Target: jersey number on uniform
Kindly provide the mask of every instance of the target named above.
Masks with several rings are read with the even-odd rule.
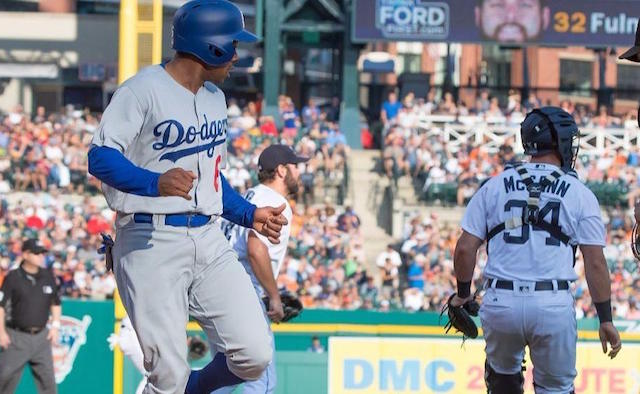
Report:
[[[216,192],[219,192],[219,182],[218,182],[220,170],[219,169],[219,165],[221,160],[221,156],[219,155],[218,155],[215,161],[214,178],[214,187]]]
[[[560,202],[556,201],[550,201],[545,206],[540,209],[539,217],[544,220],[547,215],[551,213],[551,223],[555,226],[559,226],[560,206]],[[521,227],[521,236],[513,236],[509,234],[506,230],[503,235],[505,243],[512,244],[524,244],[529,240],[530,234],[530,227],[527,225]],[[523,221],[526,214],[527,205],[527,201],[523,200],[508,200],[504,208],[505,212],[510,212],[512,208],[520,208],[522,211],[522,215]],[[560,241],[552,236],[546,237],[546,245],[555,246],[560,246]],[[538,229],[534,229],[534,231],[545,231]]]

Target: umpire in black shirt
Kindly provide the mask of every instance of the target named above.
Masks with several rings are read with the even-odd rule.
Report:
[[[61,304],[55,279],[50,270],[44,268],[44,255],[46,251],[35,238],[24,241],[22,248],[22,262],[18,268],[9,272],[0,289],[0,358],[0,393],[5,394],[14,393],[19,382],[24,366],[29,362],[39,394],[53,394],[57,393],[53,367],[52,346],[58,339],[58,333],[60,326]],[[46,328],[51,313],[50,329]]]

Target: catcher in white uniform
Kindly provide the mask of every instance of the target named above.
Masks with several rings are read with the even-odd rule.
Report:
[[[520,127],[525,153],[533,157],[530,162],[505,169],[503,173],[492,178],[480,188],[469,203],[462,222],[463,233],[456,246],[454,264],[458,290],[449,305],[454,308],[472,302],[471,285],[478,249],[486,239],[489,257],[484,273],[484,286],[486,290],[480,312],[486,345],[485,380],[489,393],[509,394],[523,392],[522,365],[525,349],[528,345],[533,365],[534,389],[538,393],[574,393],[577,333],[574,301],[569,284],[578,278],[574,269],[576,247],[580,247],[583,256],[587,283],[600,320],[600,336],[603,352],[607,353],[607,343],[612,346],[608,356],[615,357],[621,348],[620,336],[612,323],[610,278],[603,252],[605,232],[597,199],[589,189],[578,180],[572,168],[578,149],[577,140],[579,132],[572,116],[558,107],[544,107],[528,113]]]
[[[260,184],[248,190],[244,197],[258,207],[286,204],[283,214],[289,224],[282,226],[278,245],[271,243],[262,235],[228,221],[223,221],[222,228],[251,279],[259,298],[266,300],[265,313],[267,319],[276,322],[289,320],[286,304],[284,310],[276,280],[285,256],[290,235],[290,225],[292,218],[292,210],[287,200],[288,196],[297,194],[300,182],[298,164],[306,162],[309,158],[299,156],[287,145],[271,145],[262,152],[258,160]],[[243,394],[269,394],[275,391],[277,377],[274,359],[258,380],[245,382],[243,386]],[[235,387],[230,386],[215,390],[216,394],[231,393]],[[273,348],[275,353],[275,342],[271,331]]]

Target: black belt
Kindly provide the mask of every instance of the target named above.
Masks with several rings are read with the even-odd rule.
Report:
[[[34,335],[35,335],[39,333],[44,330],[45,327],[27,327],[29,328],[15,326],[13,325],[7,325],[7,327],[13,330]]]
[[[549,291],[554,289],[552,281],[542,281],[535,283],[535,291]],[[506,280],[497,280],[495,283],[495,288],[500,289],[510,290],[514,290],[514,282]],[[569,282],[565,280],[558,280],[557,283],[557,290],[569,290]],[[490,288],[494,280],[488,280],[487,285]]]
[[[165,214],[165,225],[180,227],[198,227],[206,225],[210,221],[211,217],[210,215],[206,215],[195,213],[182,213],[178,214]],[[146,213],[135,213],[133,217],[135,223],[153,223],[153,215]]]

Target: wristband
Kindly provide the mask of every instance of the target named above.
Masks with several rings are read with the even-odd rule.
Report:
[[[51,326],[51,328],[58,329],[60,329],[60,321],[58,320],[54,320],[56,321],[52,321]]]
[[[611,301],[607,300],[608,301],[594,303],[598,316],[600,323],[611,322],[612,322],[612,318]]]
[[[465,282],[457,280],[457,295],[461,298],[466,298],[470,296],[471,294],[471,281]]]

